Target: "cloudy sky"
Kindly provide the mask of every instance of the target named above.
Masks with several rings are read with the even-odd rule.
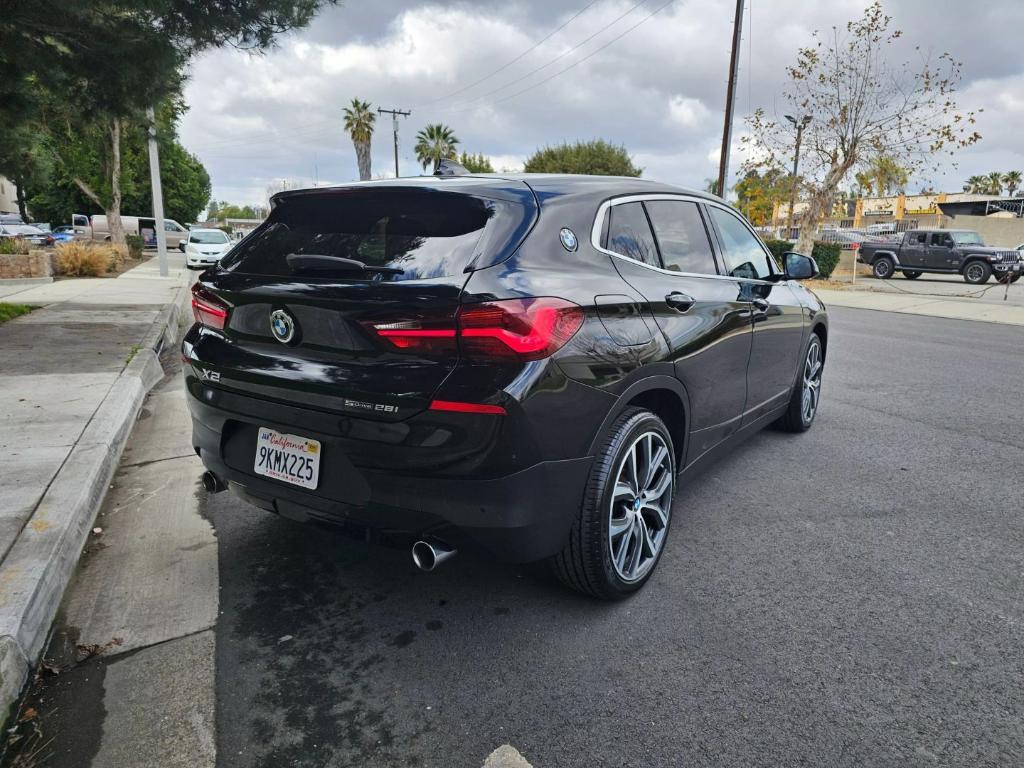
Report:
[[[403,175],[422,173],[412,151],[416,131],[435,121],[451,126],[464,149],[489,155],[496,169],[517,169],[538,146],[598,137],[625,145],[647,177],[698,188],[716,174],[735,0],[487,0],[427,3],[396,0],[350,1],[323,11],[308,28],[281,38],[277,48],[261,56],[221,49],[194,62],[186,96],[191,109],[181,124],[181,139],[211,171],[215,198],[238,203],[264,203],[268,186],[342,182],[357,178],[354,150],[342,127],[341,109],[354,97],[413,111],[400,125],[400,170]],[[1024,28],[1024,0],[989,0],[971,5],[957,0],[886,0],[886,8],[911,43],[938,54],[946,50],[963,61],[960,107],[985,110],[978,118],[984,141],[959,155],[958,165],[930,178],[912,178],[910,192],[930,183],[943,190],[956,191],[967,175],[1024,168],[1024,50],[1019,32]],[[760,105],[771,113],[781,111],[786,66],[815,29],[830,29],[860,15],[867,0],[747,0],[736,110],[741,118]],[[391,120],[379,120],[372,153],[374,176],[393,175]]]

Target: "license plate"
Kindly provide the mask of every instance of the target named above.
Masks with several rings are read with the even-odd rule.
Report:
[[[278,432],[261,426],[258,432],[254,471],[259,475],[265,476],[305,488],[313,489],[317,487],[318,482],[321,442],[307,438]]]

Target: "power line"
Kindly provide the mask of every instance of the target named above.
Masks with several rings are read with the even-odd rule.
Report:
[[[544,84],[569,71],[588,60],[637,28],[665,8],[672,4],[676,0],[668,0],[639,21],[586,56],[542,80],[516,92],[497,100],[491,103],[499,104],[517,97]],[[464,107],[456,111],[466,111],[471,107]]]
[[[486,98],[516,84],[549,67],[577,50],[613,26],[619,21],[647,2],[647,0],[641,0],[626,11],[571,48],[541,66],[529,71],[523,75],[487,92],[460,104],[453,105],[453,109],[460,110],[464,107]]]
[[[592,0],[562,24],[532,46],[517,56],[483,77],[459,89],[422,103],[418,107],[427,106],[460,94],[488,80],[524,58],[554,36],[596,3],[599,0]]]

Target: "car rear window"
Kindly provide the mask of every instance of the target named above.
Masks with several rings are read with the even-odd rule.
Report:
[[[458,275],[471,265],[477,268],[495,263],[509,254],[532,224],[534,211],[515,201],[426,189],[352,189],[281,197],[265,223],[243,240],[221,264],[222,268],[239,273],[286,277],[400,281]]]

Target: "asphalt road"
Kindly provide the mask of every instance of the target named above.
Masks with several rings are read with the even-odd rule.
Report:
[[[629,601],[604,605],[567,592],[535,569],[505,566],[463,553],[433,574],[415,573],[408,552],[368,547],[252,509],[225,493],[208,498],[206,511],[218,531],[222,613],[217,628],[217,761],[224,766],[479,766],[489,751],[509,742],[536,766],[1019,765],[1024,763],[1024,601],[1024,433],[1021,414],[1024,336],[1020,328],[836,308],[821,411],[813,431],[800,437],[765,431],[679,491],[667,552],[648,587]]]

